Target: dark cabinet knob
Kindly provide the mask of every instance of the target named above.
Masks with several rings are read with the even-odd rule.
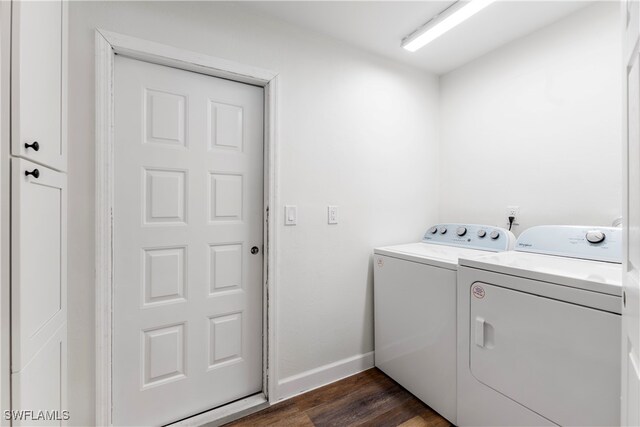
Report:
[[[37,168],[31,171],[25,170],[25,176],[27,176],[32,175],[35,179],[39,178],[40,174],[39,170]]]
[[[38,142],[36,141],[35,141],[31,144],[25,143],[24,145],[26,150],[27,149],[31,148],[35,151],[39,151],[39,149],[40,147]]]
[[[257,246],[253,246],[251,249],[251,254],[255,254],[254,255],[258,253],[259,252],[259,248]]]

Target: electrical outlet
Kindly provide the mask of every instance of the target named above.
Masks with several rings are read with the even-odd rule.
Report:
[[[507,206],[507,217],[508,217],[512,216],[517,217],[519,213],[519,206]]]
[[[513,225],[518,225],[518,221],[517,221],[519,214],[519,206],[507,206],[506,210],[507,224],[508,226],[509,222],[509,217],[514,217],[514,220]]]
[[[328,206],[328,224],[337,224],[338,222],[338,206],[330,206],[332,205]]]

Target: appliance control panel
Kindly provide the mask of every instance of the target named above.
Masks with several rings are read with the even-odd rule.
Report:
[[[487,225],[448,223],[434,225],[427,230],[422,240],[423,243],[437,244],[498,252],[513,249],[516,240],[514,235],[506,229]]]
[[[532,227],[524,231],[517,240],[516,251],[529,252],[598,261],[622,263],[622,229],[616,227],[560,226],[545,225]]]

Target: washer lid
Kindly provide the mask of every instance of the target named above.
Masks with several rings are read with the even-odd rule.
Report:
[[[531,253],[511,251],[469,258],[465,257],[460,257],[460,265],[541,281],[617,296],[622,296],[622,269],[620,264],[610,263]]]
[[[473,258],[487,254],[487,251],[431,244],[419,242],[415,243],[377,248],[374,251],[375,254],[383,255],[415,262],[432,265],[453,270],[457,270],[459,257]]]

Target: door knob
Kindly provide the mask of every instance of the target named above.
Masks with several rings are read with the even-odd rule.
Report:
[[[253,246],[251,249],[251,254],[255,254],[254,255],[258,253],[259,252],[259,248],[257,246]]]
[[[27,149],[31,148],[35,151],[39,151],[39,149],[40,147],[38,142],[36,141],[35,141],[31,144],[25,143],[24,145],[26,150]]]
[[[37,168],[32,171],[25,170],[25,176],[27,176],[32,175],[35,179],[39,178],[40,174],[39,170]]]

